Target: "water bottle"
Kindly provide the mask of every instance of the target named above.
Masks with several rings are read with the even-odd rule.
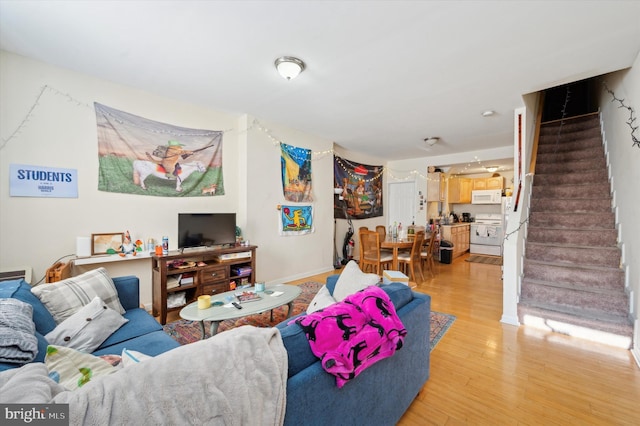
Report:
[[[162,239],[162,254],[164,255],[168,255],[169,250],[168,249],[169,245],[168,236],[163,236]]]

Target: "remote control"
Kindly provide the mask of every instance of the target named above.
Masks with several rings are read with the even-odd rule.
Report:
[[[232,302],[233,306],[234,306],[238,309],[242,309],[242,307],[239,303],[235,302]]]

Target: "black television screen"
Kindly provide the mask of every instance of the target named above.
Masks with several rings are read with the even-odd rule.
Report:
[[[236,240],[235,232],[236,228],[236,213],[179,213],[178,224],[178,246],[180,249],[192,247],[205,247],[231,244],[235,244]]]

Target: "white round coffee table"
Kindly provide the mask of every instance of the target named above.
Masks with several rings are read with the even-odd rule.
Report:
[[[232,296],[234,301],[239,301],[235,298],[235,294],[244,291],[254,291],[254,288],[240,289],[230,291],[211,296],[211,307],[204,309],[198,309],[198,305],[197,301],[190,304],[183,308],[179,314],[181,318],[188,320],[200,322],[202,337],[204,340],[205,334],[204,321],[211,321],[210,331],[212,336],[217,333],[220,322],[228,320],[261,313],[267,311],[271,311],[271,321],[273,321],[273,309],[288,304],[287,319],[291,316],[293,306],[293,302],[301,293],[300,287],[295,285],[277,284],[267,285],[264,292],[258,292],[262,299],[253,301],[241,303],[242,310],[228,305],[227,296]],[[222,306],[214,306],[215,302],[222,302]]]

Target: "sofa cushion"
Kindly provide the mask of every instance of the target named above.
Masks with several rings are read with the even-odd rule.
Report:
[[[413,293],[411,289],[405,284],[397,282],[392,282],[392,283],[385,285],[380,286],[387,294],[395,307],[396,311],[404,306],[410,302],[413,298]]]
[[[372,285],[377,285],[380,281],[380,277],[376,274],[362,272],[356,262],[352,260],[348,262],[339,276],[332,294],[336,301],[342,301],[344,298]]]
[[[0,299],[0,361],[17,364],[24,364],[30,362],[36,357],[38,349],[38,341],[35,335],[35,327],[32,318],[32,313],[33,309],[31,305],[18,299],[10,298]]]
[[[114,345],[155,331],[162,330],[162,326],[150,315],[143,308],[136,308],[126,312],[123,316],[128,322],[118,329],[112,334],[100,345],[98,349]]]
[[[54,330],[45,336],[50,344],[62,346],[90,353],[100,346],[108,337],[123,325],[129,321],[117,312],[110,308],[96,295],[90,303],[84,306],[57,326]]]
[[[23,279],[13,280],[0,283],[0,298],[14,298],[30,304],[33,309],[33,319],[37,331],[43,335],[54,329],[56,325],[54,318],[44,305],[31,291],[31,286]]]
[[[170,350],[181,346],[177,341],[172,338],[162,330],[152,332],[124,341],[108,346],[103,345],[102,347],[93,352],[93,355],[120,355],[124,349],[133,350],[143,353],[150,356],[156,356]]]
[[[45,364],[49,370],[49,376],[55,381],[69,390],[73,390],[81,387],[90,381],[117,371],[110,363],[96,356],[65,347],[52,345],[47,348],[47,354],[45,360]]]
[[[53,316],[57,324],[59,324],[79,310],[83,306],[88,304],[95,296],[99,296],[110,308],[123,315],[125,311],[119,301],[118,294],[113,282],[107,273],[106,269],[101,267],[97,269],[89,271],[78,276],[72,277],[55,283],[40,285],[30,289],[42,302]]]

